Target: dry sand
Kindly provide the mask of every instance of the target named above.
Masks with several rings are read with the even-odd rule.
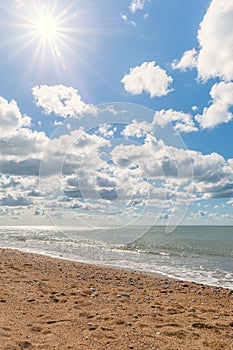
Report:
[[[207,286],[175,280],[137,272],[113,269],[52,258],[40,255],[29,254],[7,249],[0,249],[0,349],[8,350],[31,349],[83,350],[132,349],[144,350],[149,349],[164,350],[233,349],[233,291],[226,289]]]

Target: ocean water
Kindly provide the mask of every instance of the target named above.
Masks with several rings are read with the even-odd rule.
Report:
[[[0,228],[0,247],[7,248],[16,248],[28,252],[34,252],[52,256],[108,266],[132,269],[152,273],[159,273],[170,277],[233,289],[233,226],[179,226],[169,234],[164,226],[144,227],[101,227],[87,229],[62,227],[58,229],[52,226],[6,226]]]

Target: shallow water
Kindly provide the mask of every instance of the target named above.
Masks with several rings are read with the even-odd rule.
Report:
[[[180,226],[171,233],[167,233],[166,227],[161,226],[147,227],[130,227],[118,228],[108,227],[91,229],[63,228],[59,230],[52,226],[9,226],[0,228],[0,247],[17,248],[29,252],[33,252],[80,261],[116,267],[130,268],[147,272],[158,273],[171,277],[233,289],[233,227],[223,226]]]

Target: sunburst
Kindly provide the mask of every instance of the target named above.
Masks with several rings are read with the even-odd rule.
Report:
[[[52,42],[57,40],[59,36],[60,32],[59,23],[58,24],[55,17],[54,17],[50,14],[42,14],[35,22],[35,29],[34,27],[35,35],[43,42]]]
[[[20,48],[20,52],[28,47],[33,45],[32,57],[30,65],[32,67],[35,62],[40,62],[41,66],[45,65],[52,58],[55,67],[60,66],[66,69],[63,53],[68,51],[72,52],[72,47],[74,30],[72,26],[74,19],[71,7],[72,7],[72,2],[68,8],[59,9],[57,0],[52,3],[48,2],[45,6],[41,1],[30,1],[29,5],[20,11],[19,20],[18,25],[20,28],[21,35],[20,39],[23,43]]]
[[[87,7],[78,0],[62,1],[64,0],[11,0],[15,2],[15,6],[11,6],[11,9],[4,6],[9,14],[9,19],[2,24],[6,27],[5,32],[9,29],[9,33],[8,40],[0,44],[0,46],[9,46],[11,49],[8,61],[18,60],[25,69],[23,73],[25,79],[29,76],[36,77],[41,80],[53,76],[57,78],[63,78],[65,73],[73,78],[74,61],[78,70],[82,75],[81,65],[85,66],[101,79],[103,78],[92,66],[87,58],[86,52],[89,51],[93,52],[96,48],[91,39],[94,36],[100,36],[105,35],[105,27],[103,30],[98,27],[95,17]],[[97,45],[99,40],[96,40]]]

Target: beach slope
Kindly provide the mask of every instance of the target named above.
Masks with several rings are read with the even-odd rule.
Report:
[[[141,350],[152,349],[157,350],[219,349],[233,350],[233,291],[226,289],[190,283],[132,271],[120,270],[85,264],[7,249],[0,249],[0,350],[36,349],[73,350],[136,349]]]

